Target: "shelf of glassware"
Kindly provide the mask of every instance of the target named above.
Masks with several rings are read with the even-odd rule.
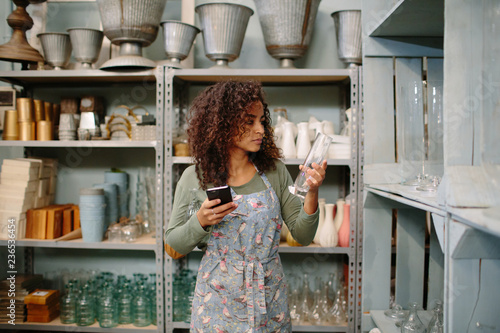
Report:
[[[135,242],[126,243],[110,242],[106,239],[101,242],[83,242],[82,238],[71,240],[48,240],[26,239],[22,239],[16,240],[16,246],[21,247],[60,248],[91,249],[125,250],[134,250],[154,251],[156,248],[156,240],[154,232],[140,236]],[[0,240],[0,246],[7,246],[7,240]]]
[[[157,141],[132,141],[110,140],[71,141],[62,141],[58,140],[46,141],[36,141],[0,140],[0,147],[19,147],[52,148],[68,148],[77,147],[100,148],[157,148]]]
[[[292,330],[294,332],[347,332],[347,326],[333,326],[307,325],[293,325]],[[190,328],[189,323],[181,322],[173,322],[173,328],[176,329],[183,330],[187,330]]]
[[[107,83],[128,83],[141,82],[148,83],[155,82],[155,69],[143,71],[131,72],[111,72],[95,69],[88,70],[44,70],[40,71],[36,70],[16,71],[0,71],[0,81],[23,86],[60,84],[71,85],[76,85],[80,86],[92,84]]]
[[[8,324],[0,324],[0,330],[3,331],[19,330],[34,331],[54,331],[77,332],[97,332],[138,333],[148,333],[157,331],[157,326],[151,325],[144,327],[137,327],[132,324],[122,325],[112,328],[101,328],[97,322],[89,326],[78,326],[75,324],[62,324],[59,317],[50,322],[44,323],[26,322],[14,325]]]

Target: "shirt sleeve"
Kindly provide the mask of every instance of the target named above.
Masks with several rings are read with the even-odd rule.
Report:
[[[319,209],[314,213],[310,215],[305,212],[302,203],[298,197],[290,193],[288,186],[292,185],[293,181],[290,174],[282,162],[278,160],[277,165],[277,176],[279,179],[279,183],[272,187],[278,190],[277,196],[278,194],[281,204],[281,210],[283,219],[292,235],[294,239],[302,245],[306,246],[310,244],[314,238],[318,226],[319,218]]]
[[[195,174],[194,167],[191,166],[185,170],[176,187],[172,212],[165,234],[164,240],[167,245],[177,252],[184,255],[190,252],[196,247],[203,247],[210,230],[205,231],[200,224],[196,215],[192,215],[186,222],[186,214],[191,198],[190,190],[193,188],[198,188],[197,179]],[[205,193],[199,189],[199,192]]]

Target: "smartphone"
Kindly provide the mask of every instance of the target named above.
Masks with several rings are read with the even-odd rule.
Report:
[[[206,192],[209,199],[209,200],[220,199],[221,203],[213,207],[217,207],[219,206],[227,203],[232,202],[232,197],[230,188],[227,184],[223,186],[217,187],[207,189]]]

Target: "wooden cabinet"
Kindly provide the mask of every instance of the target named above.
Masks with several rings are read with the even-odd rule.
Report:
[[[363,182],[364,190],[361,252],[362,268],[362,333],[378,326],[383,332],[399,332],[393,323],[384,316],[383,311],[389,308],[391,294],[404,307],[410,301],[417,301],[427,310],[432,309],[432,300],[436,298],[444,301],[445,332],[479,332],[486,329],[493,331],[500,327],[499,319],[486,310],[498,304],[498,291],[492,282],[499,279],[500,251],[496,245],[500,236],[498,222],[483,214],[486,207],[495,202],[489,198],[498,195],[498,189],[491,192],[483,185],[485,180],[481,165],[481,137],[486,129],[480,127],[481,115],[497,111],[487,108],[485,102],[499,91],[491,92],[491,81],[485,73],[495,72],[497,68],[487,67],[482,59],[486,51],[499,46],[484,39],[484,28],[494,23],[488,13],[498,9],[498,2],[486,1],[479,4],[472,1],[381,1],[363,1],[363,22],[366,33],[364,40],[363,87]],[[423,68],[428,76],[435,73],[435,65],[443,55],[442,68],[444,80],[444,177],[436,195],[427,195],[400,184],[398,145],[396,121],[399,100],[395,83],[401,76],[397,69],[398,64],[420,61],[428,66],[416,66],[408,72],[413,75]],[[424,321],[429,319],[429,313],[421,313]]]

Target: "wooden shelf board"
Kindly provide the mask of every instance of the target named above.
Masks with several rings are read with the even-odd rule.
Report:
[[[485,216],[486,208],[461,208],[447,207],[447,210],[452,214],[452,218],[469,226],[487,233],[500,238],[500,221],[499,221],[486,215]]]
[[[399,0],[368,34],[371,37],[438,37],[442,38],[444,34],[444,0]]]
[[[445,212],[443,207],[438,204],[435,192],[431,193],[418,191],[413,187],[396,184],[385,184],[383,185],[365,185],[365,189],[371,192],[395,201],[417,208],[444,216]]]

